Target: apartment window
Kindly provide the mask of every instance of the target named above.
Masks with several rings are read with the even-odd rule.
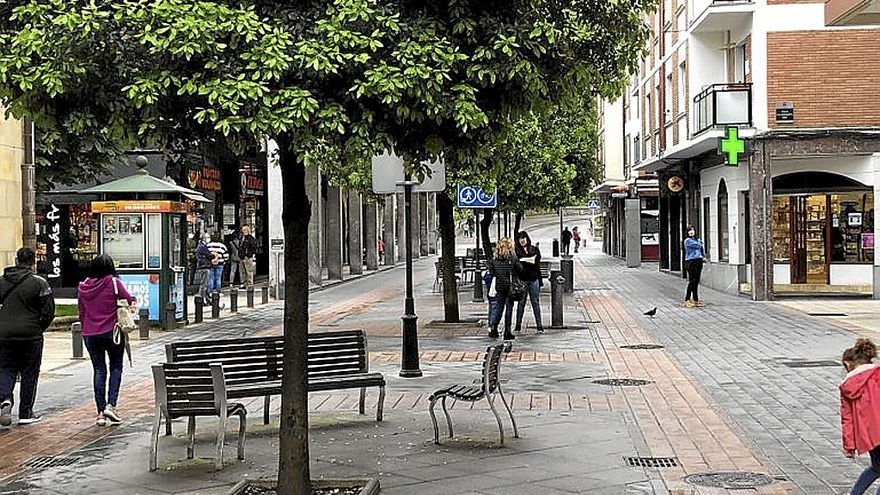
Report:
[[[648,113],[646,114],[647,126],[645,127],[649,132],[653,132],[654,118],[655,114],[654,111],[653,100],[652,96],[649,92],[646,97],[646,105]]]
[[[638,164],[641,160],[641,147],[640,138],[637,136],[633,138],[633,156],[634,164]]]
[[[638,90],[632,94],[631,99],[631,106],[633,110],[634,115],[634,119],[638,119],[640,116],[640,104],[638,94]]]
[[[726,262],[729,260],[729,242],[728,219],[728,193],[725,181],[722,179],[719,185],[718,194],[718,231],[719,253],[719,261]]]
[[[746,62],[745,53],[745,44],[740,44],[735,48],[734,67],[734,78],[735,82],[745,82],[745,66]]]
[[[673,111],[675,107],[673,100],[674,89],[675,89],[673,82],[673,75],[671,71],[666,77],[666,83],[664,95],[665,111],[665,124],[669,126],[672,122]]]
[[[684,114],[686,111],[686,103],[689,99],[688,94],[688,83],[686,61],[680,64],[678,68],[678,110],[679,114]]]

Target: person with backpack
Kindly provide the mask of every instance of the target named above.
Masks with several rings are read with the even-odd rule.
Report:
[[[7,427],[12,424],[13,391],[17,376],[21,377],[19,396],[19,425],[33,424],[41,420],[42,416],[34,412],[33,407],[35,402],[43,348],[43,334],[55,318],[55,305],[53,293],[47,281],[34,273],[36,254],[30,247],[17,250],[15,266],[5,268],[0,284],[0,426]]]
[[[207,248],[211,254],[211,268],[209,269],[208,290],[209,295],[221,293],[222,285],[222,278],[224,266],[228,260],[229,256],[227,248],[218,235],[216,235],[213,241],[207,244]]]
[[[848,495],[863,495],[880,476],[880,407],[880,368],[873,362],[877,355],[876,345],[870,340],[862,338],[857,340],[854,346],[843,353],[842,362],[847,375],[839,387],[843,453],[848,458],[854,458],[860,454],[869,453],[871,464],[861,475]]]
[[[120,323],[118,312],[120,300],[124,301],[129,311],[134,312],[136,302],[118,277],[113,259],[109,255],[101,254],[91,262],[88,277],[78,286],[78,304],[83,340],[93,367],[93,379],[94,395],[97,411],[96,426],[118,425],[122,420],[117,411],[127,336],[118,327]]]

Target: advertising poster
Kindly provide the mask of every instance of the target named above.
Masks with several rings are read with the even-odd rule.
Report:
[[[874,233],[861,233],[861,249],[874,249]]]
[[[182,270],[173,272],[173,283],[170,289],[170,302],[175,303],[175,318],[178,320],[182,320],[185,316],[184,309],[185,286],[184,282],[185,278],[185,272]]]
[[[152,320],[159,320],[160,316],[159,305],[159,274],[121,274],[119,277],[130,294],[137,299],[138,312],[142,308],[148,308],[149,312],[149,318]],[[135,314],[135,320],[139,316]]]

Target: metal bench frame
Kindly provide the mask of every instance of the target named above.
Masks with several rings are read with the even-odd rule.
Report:
[[[193,459],[195,439],[195,416],[206,416],[219,418],[215,458],[215,468],[221,471],[223,467],[223,453],[226,431],[226,420],[232,416],[239,416],[239,430],[237,458],[243,461],[246,432],[246,409],[241,403],[228,403],[223,370],[221,364],[198,365],[158,364],[152,366],[155,388],[156,407],[151,434],[149,469],[152,473],[158,466],[158,444],[162,418],[166,418],[166,423],[170,425],[170,420],[181,417],[188,417],[187,445],[187,459]],[[168,372],[187,371],[192,371],[186,376],[170,376]],[[213,400],[207,400],[206,393],[210,387]]]
[[[453,438],[453,430],[451,418],[447,408],[446,402],[447,396],[455,401],[476,402],[485,398],[498,424],[501,444],[504,444],[504,431],[501,418],[495,405],[495,395],[499,396],[509,415],[513,428],[515,438],[519,438],[517,426],[511,408],[503,394],[500,381],[500,364],[503,353],[509,350],[509,344],[502,343],[487,348],[483,360],[482,378],[480,388],[469,385],[456,385],[435,391],[429,398],[430,402],[429,411],[432,420],[434,432],[434,442],[440,445],[439,434],[439,429],[434,409],[436,403],[440,401],[448,426],[449,438]]]

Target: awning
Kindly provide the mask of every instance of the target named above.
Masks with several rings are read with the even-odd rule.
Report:
[[[196,192],[193,193],[182,193],[182,195],[189,199],[190,199],[197,202],[208,203],[209,203],[213,202],[204,196]]]
[[[615,188],[626,185],[625,181],[621,180],[607,180],[594,187],[590,192],[594,194],[610,193]]]

